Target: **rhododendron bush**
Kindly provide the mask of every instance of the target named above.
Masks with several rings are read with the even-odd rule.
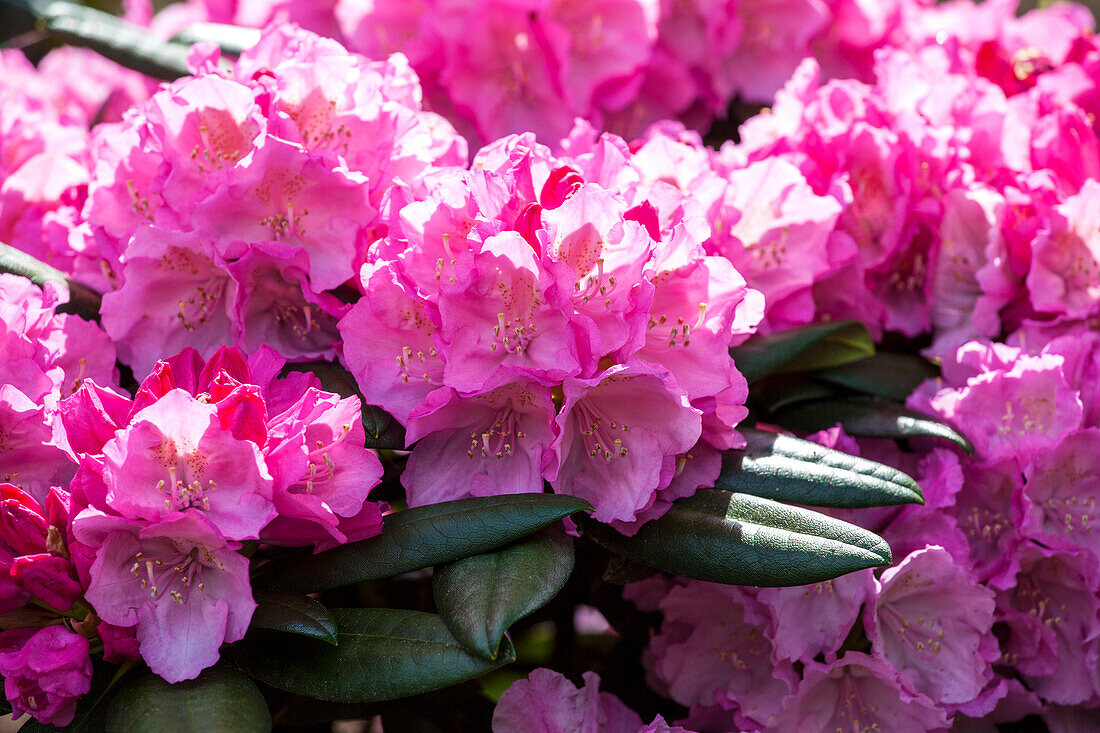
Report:
[[[1100,544],[1094,536],[1100,495],[1100,51],[1087,9],[1059,2],[1019,16],[1013,0],[655,2],[651,1],[248,0],[126,5],[123,19],[65,2],[4,1],[0,77],[0,661],[6,708],[30,730],[292,730],[354,719],[371,730],[605,732],[1091,730],[1100,700]]]

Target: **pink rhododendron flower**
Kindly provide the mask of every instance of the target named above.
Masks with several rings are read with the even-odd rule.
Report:
[[[1028,686],[1046,700],[1063,705],[1083,703],[1098,694],[1093,673],[1100,651],[1100,624],[1097,620],[1098,600],[1095,555],[1048,550],[1033,544],[1021,550],[1020,569],[1015,587],[999,593],[997,599],[998,614],[1008,626],[1010,634],[1003,647],[1006,655]]]
[[[1019,566],[1016,549],[1020,541],[1016,528],[1022,519],[1015,508],[1019,503],[1014,497],[1023,490],[1023,477],[1017,463],[1012,458],[997,462],[972,461],[963,465],[964,487],[958,494],[955,506],[950,510],[956,518],[958,526],[966,536],[975,573],[978,579],[996,588],[1006,588],[1012,585]]]
[[[102,130],[94,143],[98,163],[88,187],[87,239],[100,249],[109,265],[104,310],[106,327],[120,345],[123,360],[141,372],[151,369],[156,356],[190,345],[209,357],[219,346],[242,341],[251,349],[268,340],[291,359],[331,358],[336,352],[335,320],[346,308],[330,291],[352,278],[367,258],[367,248],[387,230],[379,211],[394,184],[420,192],[420,180],[441,165],[465,163],[465,144],[443,119],[421,110],[417,79],[401,57],[375,63],[349,53],[336,43],[290,26],[272,26],[229,73],[214,66],[196,68],[197,76],[181,79],[152,97],[117,127]]]
[[[431,302],[419,297],[394,265],[365,266],[363,272],[364,296],[341,320],[338,326],[344,339],[344,359],[368,401],[381,407],[401,421],[435,389],[442,384],[445,361],[441,351],[442,343],[436,333],[440,326],[438,308]]]
[[[235,283],[218,263],[207,239],[195,234],[168,232],[143,226],[134,233],[126,253],[122,271],[125,282],[122,287],[104,296],[102,312],[105,329],[119,346],[120,357],[140,373],[151,371],[159,354],[173,353],[185,347],[195,348],[204,353],[212,353],[216,348],[231,343],[230,307],[236,291]]]
[[[862,571],[812,585],[787,588],[763,588],[757,594],[756,598],[769,609],[772,621],[767,636],[772,642],[776,656],[780,659],[805,662],[823,653],[830,656],[839,648],[859,616],[861,607],[873,599],[875,586],[871,571]]]
[[[222,427],[216,406],[200,402],[183,390],[175,389],[130,417],[130,424],[103,447],[104,463],[103,474],[108,490],[106,498],[109,505],[125,517],[155,521],[192,508],[199,511],[225,538],[239,540],[257,538],[260,530],[277,514],[270,497],[272,482],[257,445],[250,441],[236,438]]]
[[[1069,198],[1052,212],[1049,229],[1041,232],[1034,242],[1032,264],[1027,281],[1032,304],[1039,311],[1063,314],[1073,318],[1082,318],[1094,313],[1100,292],[1100,242],[1097,238],[1097,229],[1100,223],[1089,217],[1094,217],[1095,202],[1100,194],[1100,183],[1089,179],[1078,194]]]
[[[0,611],[6,612],[19,608],[34,597],[61,611],[68,610],[81,595],[81,586],[77,581],[61,540],[67,524],[62,507],[65,500],[60,489],[52,489],[46,501],[49,510],[45,510],[34,498],[12,485],[5,483],[0,485]]]
[[[135,627],[141,655],[152,671],[172,683],[192,678],[218,661],[220,644],[243,638],[255,606],[248,578],[248,559],[238,553],[239,543],[227,543],[195,508],[171,515],[158,523],[142,525],[133,520],[106,515],[95,509],[85,509],[74,519],[73,530],[77,540],[96,549],[96,559],[90,570],[91,581],[85,596],[101,619],[117,626]]]
[[[416,442],[402,477],[410,506],[416,506],[468,496],[480,496],[519,492],[541,492],[543,488],[543,468],[553,435],[555,411],[549,388],[532,381],[512,381],[490,391],[464,398],[448,387],[432,393],[423,405],[412,413],[407,429],[407,440]]]
[[[58,401],[79,388],[85,379],[96,379],[107,385],[117,381],[113,344],[98,327],[75,316],[56,313],[56,309],[69,299],[64,287],[49,283],[41,290],[24,277],[0,273],[0,344],[6,354],[0,368],[0,479],[19,486],[40,502],[44,501],[50,486],[65,484],[72,477],[72,463],[67,454],[64,439],[58,436]]]
[[[329,293],[313,293],[308,282],[309,265],[302,250],[283,247],[273,243],[253,243],[246,254],[227,268],[238,285],[233,306],[235,343],[247,351],[255,351],[266,344],[280,353],[297,355],[303,358],[332,359],[335,355],[335,346],[340,340],[336,327],[337,319],[346,309],[345,305]]]
[[[39,629],[21,628],[0,633],[0,674],[4,679],[4,690],[16,718],[28,713],[41,723],[65,727],[74,719],[77,702],[91,688],[92,666],[87,639],[57,624]]]
[[[811,0],[790,0],[783,2],[764,2],[757,0],[738,4],[737,13],[742,31],[737,51],[729,61],[735,87],[746,98],[756,100],[768,100],[790,75],[803,57],[809,55],[808,41],[824,28],[828,21],[828,12],[824,3]]]
[[[293,546],[312,545],[319,550],[379,533],[384,509],[367,497],[383,476],[376,454],[366,449],[360,401],[322,391],[312,374],[297,372],[275,379],[285,360],[266,346],[246,359],[238,349],[222,348],[207,361],[191,348],[161,362],[141,384],[133,401],[89,383],[62,404],[62,418],[67,429],[86,432],[81,442],[80,469],[72,487],[80,503],[110,514],[150,523],[195,512],[225,540],[260,539],[266,543]]]
[[[1100,444],[1100,430],[1091,428],[1071,433],[1050,449],[1035,456],[1025,470],[1026,482],[1021,492],[1017,492],[1014,498],[1021,501],[1024,520],[1018,528],[1021,535],[1038,539],[1047,546],[1065,546],[1084,548],[1100,557],[1100,547],[1092,534],[1092,526],[1096,513],[1098,475],[1091,462],[1096,458]]]
[[[9,484],[0,484],[0,567],[7,571],[1,584],[4,609],[11,610],[33,598],[61,611],[68,611],[81,596],[82,588],[66,547],[66,536],[69,523],[70,496],[58,487],[51,488],[43,507],[30,496]]]
[[[540,668],[533,671],[529,676],[514,683],[502,695],[493,713],[492,727],[493,733],[519,733],[523,731],[538,731],[542,733],[637,733],[644,729],[641,718],[612,694],[599,691],[599,676],[591,672],[583,673],[584,685],[579,690],[562,675],[549,669]]]
[[[778,712],[780,700],[794,689],[796,680],[792,666],[785,660],[773,660],[771,645],[764,633],[767,619],[767,609],[745,591],[735,587],[692,581],[687,585],[672,588],[659,605],[665,617],[661,632],[651,640],[650,650],[654,655],[650,669],[671,698],[684,705],[721,703],[723,707],[738,709],[748,727],[758,726]]]
[[[887,662],[859,652],[847,652],[841,660],[831,664],[823,664],[812,661],[807,663],[803,680],[796,693],[784,699],[782,711],[769,721],[768,731],[778,731],[795,729],[809,733],[831,733],[838,728],[873,729],[876,724],[879,728],[914,733],[945,729],[948,725],[948,720],[943,710],[935,705],[929,698],[906,691],[897,678],[897,673]]]
[[[932,399],[930,406],[944,418],[962,426],[974,443],[980,456],[991,461],[1013,456],[1023,464],[1038,452],[1051,446],[1081,424],[1082,404],[1076,392],[1066,382],[1062,372],[1063,358],[1050,354],[1037,356],[1020,356],[1009,370],[985,372],[970,379],[962,390],[943,390]]]
[[[382,508],[367,499],[369,492],[382,479],[382,467],[375,453],[364,448],[365,437],[359,399],[353,398],[340,399],[336,395],[310,387],[292,404],[273,415],[268,422],[268,438],[264,451],[274,479],[274,503],[279,516],[262,532],[261,539],[274,544],[301,545],[314,544],[317,550],[375,535],[381,530]]]
[[[480,251],[455,265],[468,272],[453,286],[443,285],[438,298],[442,337],[448,344],[448,361],[444,369],[444,382],[462,391],[471,392],[494,386],[500,369],[506,367],[537,378],[557,381],[581,371],[576,342],[576,328],[562,311],[560,287],[549,273],[543,271],[531,246],[515,232],[504,232],[486,240]]]
[[[592,379],[567,378],[563,385],[564,401],[557,418],[558,436],[551,447],[554,452],[553,485],[557,491],[586,498],[596,509],[593,516],[600,521],[631,520],[654,500],[656,492],[668,486],[674,473],[677,455],[687,452],[701,435],[700,411],[692,407],[668,373],[638,361],[608,368]]]
[[[829,236],[842,210],[842,203],[834,196],[816,196],[797,167],[782,158],[775,156],[729,173],[729,187],[718,212],[714,235],[707,249],[728,258],[765,297],[767,324],[801,325],[812,321],[815,314],[808,289],[815,281],[855,254],[849,247],[829,247]]]
[[[990,664],[999,658],[1000,650],[992,634],[994,595],[991,590],[972,581],[965,569],[955,565],[951,556],[941,547],[931,546],[905,557],[900,564],[885,571],[877,584],[873,615],[869,605],[865,617],[866,629],[876,655],[882,656],[898,670],[901,680],[917,692],[941,704],[965,703],[975,698],[992,678]]]
[[[684,194],[662,183],[641,185],[624,141],[579,124],[569,139],[569,154],[558,159],[529,133],[502,139],[476,153],[471,171],[448,171],[431,180],[439,186],[423,200],[409,200],[407,189],[395,189],[389,203],[389,231],[360,273],[361,298],[340,321],[344,359],[368,401],[380,405],[406,426],[410,446],[417,440],[405,482],[414,503],[503,490],[506,472],[513,484],[535,490],[544,479],[558,491],[584,496],[595,503],[600,520],[626,522],[658,517],[672,500],[712,481],[718,464],[709,462],[662,497],[698,443],[698,454],[741,444],[734,427],[744,416],[747,387],[729,355],[729,347],[751,334],[762,314],[761,298],[725,259],[705,255],[705,221]],[[486,427],[490,418],[465,415],[505,383],[534,383],[539,397],[524,409],[523,441]],[[645,427],[622,411],[619,381],[641,386],[653,383],[661,422]],[[575,423],[577,410],[598,412],[616,435]],[[461,476],[454,471],[499,453],[502,457]],[[598,442],[602,470],[592,460]],[[490,445],[472,445],[484,433]]]

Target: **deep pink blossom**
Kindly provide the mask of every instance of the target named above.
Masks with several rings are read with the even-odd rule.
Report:
[[[217,407],[201,402],[178,388],[132,416],[129,425],[104,445],[104,477],[108,490],[106,501],[111,508],[128,518],[155,521],[192,508],[197,510],[227,538],[237,540],[257,538],[261,528],[277,514],[271,500],[272,481],[256,443],[237,438],[222,428]]]
[[[829,237],[842,210],[841,190],[826,196],[816,195],[797,167],[779,156],[755,162],[728,175],[729,186],[716,215],[714,236],[707,248],[712,252],[727,257],[765,298],[767,323],[773,327],[809,323],[814,317],[814,307],[808,289],[815,281],[855,254],[851,247],[829,247]]]
[[[230,311],[237,286],[220,264],[208,239],[197,234],[169,232],[151,227],[141,227],[136,231],[127,248],[122,272],[125,282],[122,287],[104,296],[102,310],[104,328],[118,346],[121,359],[140,373],[148,373],[160,355],[175,353],[185,347],[192,347],[207,356],[232,341]]]
[[[1021,510],[1024,520],[1019,528],[1022,535],[1038,539],[1048,546],[1061,546],[1080,547],[1100,556],[1100,546],[1092,534],[1096,513],[1099,474],[1091,464],[1100,453],[1100,430],[1092,428],[1069,434],[1049,450],[1035,456],[1025,470],[1026,482],[1022,491],[1014,496],[1022,505]]]
[[[456,284],[442,286],[438,300],[442,338],[447,344],[448,361],[444,368],[444,382],[462,391],[478,391],[495,385],[500,370],[506,367],[537,378],[557,380],[580,373],[583,367],[578,354],[576,327],[562,310],[562,284],[543,268],[529,244],[515,232],[505,232],[487,239],[477,254],[468,253],[457,265],[463,272]]]
[[[1015,498],[1023,489],[1023,476],[1017,463],[1012,458],[996,462],[972,461],[963,465],[964,485],[957,497],[955,506],[949,510],[955,517],[958,526],[967,537],[971,558],[977,578],[995,588],[1006,588],[1012,585],[1019,566],[1016,549],[1021,540],[1016,528],[1022,520],[1018,512],[1019,501]]]
[[[252,244],[244,256],[226,267],[237,284],[233,308],[235,342],[246,351],[255,351],[266,345],[294,360],[333,358],[340,338],[337,329],[337,320],[348,307],[328,292],[315,293],[310,285],[308,260],[303,251],[273,242],[258,242]]]
[[[944,389],[931,400],[931,407],[943,417],[959,425],[974,443],[980,457],[992,461],[1012,456],[1023,464],[1039,451],[1048,448],[1082,423],[1082,405],[1079,395],[1066,383],[1062,370],[1064,358],[1050,354],[1034,356],[1020,356],[1010,369],[985,372],[972,378],[960,390]]]
[[[338,327],[344,341],[344,361],[354,376],[368,402],[380,406],[404,424],[412,410],[443,382],[444,359],[442,342],[439,337],[440,317],[436,305],[419,296],[394,265],[365,266],[362,278],[366,293],[339,322]]]
[[[1079,193],[1071,197],[1052,211],[1049,228],[1041,231],[1034,243],[1032,265],[1027,281],[1031,301],[1036,310],[1079,318],[1088,316],[1096,311],[1096,304],[1100,294],[1100,239],[1096,233],[1100,223],[1095,217],[1095,203],[1100,195],[1100,183],[1088,179]]]
[[[53,625],[41,629],[21,628],[0,633],[0,673],[3,677],[5,694],[12,706],[13,716],[20,717],[27,712],[42,723],[65,727],[72,722],[78,700],[91,688],[92,667],[88,640],[60,625]]]
[[[297,546],[313,544],[318,550],[375,535],[381,530],[383,508],[367,499],[369,492],[382,478],[382,467],[375,453],[364,448],[365,437],[359,399],[354,397],[341,399],[336,395],[310,387],[295,402],[270,418],[268,425],[269,433],[264,452],[274,479],[274,504],[279,516],[260,534],[266,542]]]
[[[548,257],[569,267],[570,291],[568,295],[575,317],[591,319],[599,338],[590,348],[596,358],[623,348],[629,353],[636,351],[644,338],[647,307],[652,290],[651,282],[643,281],[642,275],[655,243],[642,225],[626,219],[627,205],[621,196],[593,184],[578,186],[562,201],[544,211],[541,218],[549,240],[546,246]]]

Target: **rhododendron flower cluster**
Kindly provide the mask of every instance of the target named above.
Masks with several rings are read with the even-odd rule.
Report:
[[[140,658],[169,682],[191,679],[219,660],[221,643],[243,638],[256,605],[249,582],[249,559],[238,551],[247,540],[282,546],[313,546],[317,551],[379,533],[384,507],[366,498],[383,473],[376,455],[365,448],[359,400],[325,392],[311,373],[276,378],[285,360],[267,347],[246,358],[235,348],[222,348],[207,362],[192,348],[159,362],[131,399],[113,388],[113,350],[101,330],[75,317],[53,313],[64,295],[52,286],[42,291],[23,278],[3,274],[6,361],[3,397],[9,416],[1,434],[6,481],[0,489],[0,605],[15,628],[0,635],[0,665],[14,710],[30,712],[41,721],[65,725],[72,719],[76,699],[90,688],[89,637],[110,661]],[[71,629],[55,625],[59,613],[76,620]]]
[[[921,24],[931,3],[921,0],[894,1],[873,6],[851,0],[817,0],[671,3],[652,0],[597,0],[506,3],[495,0],[459,3],[446,0],[388,1],[341,0],[320,4],[306,0],[239,0],[230,3],[197,0],[168,9],[151,21],[162,33],[202,20],[258,27],[286,20],[339,40],[350,49],[378,59],[398,51],[406,55],[422,81],[429,107],[454,119],[463,133],[480,144],[507,134],[530,131],[549,141],[565,136],[578,115],[600,127],[632,138],[657,120],[677,118],[699,127],[724,114],[733,98],[767,103],[805,56],[817,56],[834,74],[869,79],[872,52],[888,44],[898,45],[919,33],[931,40],[937,33]]]
[[[239,343],[250,352],[268,343],[293,360],[334,356],[335,324],[346,306],[328,291],[351,279],[365,258],[367,246],[384,232],[379,215],[382,197],[395,178],[413,186],[435,163],[465,163],[465,143],[441,117],[420,111],[417,79],[401,56],[374,63],[349,54],[334,42],[284,26],[272,30],[238,62],[233,73],[223,72],[211,56],[194,56],[195,74],[161,90],[119,124],[98,127],[91,146],[97,163],[84,212],[109,276],[103,311],[104,326],[119,346],[121,359],[140,372],[147,372],[159,357],[189,346],[209,357],[217,347]]]
[[[358,398],[343,399],[319,389],[314,376],[300,373],[281,380],[274,379],[284,359],[263,349],[246,361],[237,349],[222,349],[207,363],[191,348],[159,364],[131,399],[89,382],[62,405],[62,422],[82,440],[74,446],[80,465],[71,487],[78,510],[70,526],[86,598],[103,622],[135,632],[141,656],[153,671],[171,682],[192,678],[218,660],[221,643],[242,639],[255,606],[249,582],[247,557],[237,552],[245,540],[322,549],[379,533],[382,509],[366,497],[383,472],[376,456],[365,448]],[[181,630],[188,643],[178,643]]]
[[[1093,534],[1100,491],[1100,137],[1100,48],[1087,10],[1060,3],[1017,17],[1014,0],[658,2],[654,0],[331,0],[202,0],[153,14],[151,3],[129,2],[127,16],[165,38],[201,19],[263,28],[258,42],[231,61],[208,43],[189,49],[190,75],[159,86],[88,51],[62,47],[33,64],[15,49],[0,55],[0,239],[102,294],[99,325],[69,314],[67,288],[0,273],[0,672],[13,712],[67,726],[99,665],[138,660],[169,683],[198,679],[249,631],[258,604],[251,573],[381,534],[386,504],[368,497],[386,472],[385,497],[431,518],[415,549],[451,532],[430,506],[451,500],[554,492],[588,501],[592,519],[567,523],[582,579],[548,618],[560,651],[501,695],[492,717],[494,731],[937,730],[1040,720],[1053,732],[1087,729],[1100,702],[1100,544]],[[748,408],[783,413],[751,392],[730,351],[751,337],[844,318],[862,322],[876,340],[935,361],[939,374],[911,394],[907,404],[964,434],[974,453],[920,436],[897,442],[865,437],[866,425],[836,426],[805,436],[826,447],[900,469],[920,482],[924,504],[824,511],[880,535],[894,562],[807,586],[756,589],[651,573],[590,540],[637,533],[674,504],[735,474]],[[478,665],[439,588],[421,585],[400,631]],[[294,599],[318,614],[314,642],[344,651],[366,636],[310,587]],[[734,102],[769,105],[716,150],[702,135]],[[365,447],[364,402],[399,422],[406,442],[371,442],[396,448],[380,456]],[[313,361],[350,372],[343,398],[285,363]],[[579,643],[578,593],[591,591],[605,645]],[[435,582],[468,557],[444,554],[434,567],[392,585]],[[496,569],[534,549],[523,543],[476,551]],[[477,655],[502,665],[537,623]],[[338,597],[384,607],[393,589],[381,582]],[[779,373],[759,382],[792,405],[810,401]],[[814,371],[789,382],[845,397],[839,384]],[[650,702],[630,690],[644,674]]]
[[[408,442],[416,441],[403,479],[411,505],[515,491],[541,492],[545,479],[558,491],[589,499],[600,522],[629,522],[658,515],[671,499],[688,494],[718,477],[717,449],[740,445],[734,426],[743,418],[746,386],[728,351],[752,332],[760,315],[760,300],[726,259],[704,255],[701,243],[706,227],[689,199],[666,184],[642,184],[622,140],[580,127],[570,142],[570,154],[558,158],[528,135],[507,137],[477,153],[470,170],[442,171],[426,201],[413,200],[402,187],[392,190],[390,229],[361,273],[364,296],[339,323],[345,358],[368,401],[380,405],[406,426]]]

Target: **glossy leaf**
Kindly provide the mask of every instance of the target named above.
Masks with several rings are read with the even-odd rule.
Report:
[[[874,353],[874,345],[870,333],[864,325],[856,321],[836,321],[805,326],[777,333],[753,337],[731,350],[736,366],[751,384],[771,374],[814,370],[837,366],[868,357]]]
[[[405,447],[406,439],[404,427],[379,407],[364,404],[362,410],[362,419],[367,438],[366,447],[376,449],[384,449],[399,450]]]
[[[814,583],[866,568],[888,565],[892,559],[888,544],[877,535],[850,524],[803,508],[790,506],[754,496],[702,488],[692,497],[676,502],[661,519],[645,524],[634,537],[626,537],[591,521],[586,526],[596,540],[613,551],[663,571],[705,581],[754,586],[790,586]]]
[[[315,638],[334,645],[337,644],[335,621],[326,607],[316,600],[304,595],[269,589],[255,592],[255,599],[258,604],[250,624],[250,629],[260,629],[285,632]]]
[[[62,285],[69,292],[69,302],[57,307],[57,312],[75,314],[89,320],[99,320],[99,313],[101,297],[98,293],[83,285],[70,280],[65,274],[49,265],[9,245],[0,243],[0,272],[16,274],[27,278],[41,288],[48,282],[54,282]]]
[[[823,447],[809,441],[765,431],[741,428],[748,442],[746,449],[729,451],[724,454],[722,470],[714,488],[759,496],[775,500],[812,506],[853,508],[923,503],[923,495],[916,481],[903,472],[882,464]]]
[[[817,371],[813,377],[861,393],[902,402],[925,380],[939,375],[939,369],[928,361],[918,356],[893,352],[880,352],[870,357],[841,366]]]
[[[58,0],[38,4],[42,7],[39,23],[52,37],[66,43],[90,48],[121,65],[158,79],[169,81],[188,75],[186,59],[190,46],[163,41],[144,28],[96,9]]]
[[[213,43],[219,47],[223,53],[233,56],[240,56],[242,52],[254,46],[260,39],[262,32],[258,29],[220,23],[206,22],[198,22],[189,25],[183,29],[171,39],[172,42],[183,44],[187,46],[201,42]]]
[[[494,662],[472,653],[453,637],[439,616],[415,611],[373,608],[331,610],[337,623],[339,644],[335,647],[309,639],[289,637],[285,643],[273,644],[266,634],[250,635],[237,646],[237,660],[242,669],[254,678],[279,689],[323,700],[348,703],[382,701],[424,693],[474,678],[514,660],[515,654],[510,642],[505,639]]]
[[[793,404],[807,401],[833,398],[842,392],[838,388],[828,383],[819,381],[800,374],[796,375],[780,374],[767,377],[753,385],[750,397],[751,403],[768,411],[773,412]]]
[[[385,517],[382,533],[375,537],[341,546],[318,554],[299,554],[270,563],[255,574],[254,584],[308,593],[391,576],[488,552],[516,541],[576,512],[591,510],[589,503],[575,497],[551,494],[511,494],[463,499],[410,509]]]
[[[772,418],[779,424],[790,429],[811,432],[828,428],[840,423],[849,435],[860,437],[885,438],[903,438],[930,437],[944,439],[957,445],[969,454],[973,454],[973,445],[963,436],[949,426],[928,415],[908,409],[898,403],[888,400],[869,397],[849,397],[841,399],[818,401],[799,404],[776,413]]]
[[[465,558],[436,569],[433,578],[433,593],[438,611],[453,635],[470,649],[487,659],[496,659],[504,632],[514,623],[539,608],[555,596],[566,583],[574,567],[573,540],[562,532],[544,532],[537,536],[494,552]]]
[[[148,733],[207,733],[214,730],[223,733],[255,733],[271,730],[272,724],[267,704],[254,682],[238,671],[220,666],[207,669],[197,679],[171,684],[149,672],[120,689],[107,709],[106,733],[129,733],[133,731]]]

